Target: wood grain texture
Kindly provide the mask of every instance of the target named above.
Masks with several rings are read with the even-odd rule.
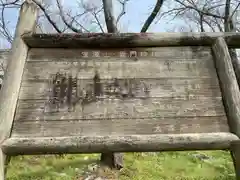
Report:
[[[199,98],[190,100],[182,98],[177,99],[171,98],[149,98],[145,99],[128,99],[124,100],[118,99],[104,99],[94,102],[87,104],[82,105],[81,103],[76,104],[75,109],[68,110],[68,106],[64,106],[60,107],[59,111],[52,107],[47,104],[45,100],[19,100],[18,106],[16,112],[15,121],[34,120],[42,119],[43,120],[79,119],[110,118],[126,118],[167,117],[186,117],[209,116],[221,116],[225,114],[221,98]]]
[[[11,130],[19,92],[21,80],[23,72],[25,62],[27,57],[28,47],[22,40],[21,35],[26,32],[31,32],[34,30],[36,22],[38,12],[38,8],[33,2],[29,1],[24,1],[21,7],[16,29],[15,34],[14,40],[13,40],[11,52],[8,57],[8,61],[7,70],[4,79],[3,87],[1,89],[0,100],[1,104],[0,113],[0,146],[2,142],[10,136]],[[4,161],[6,160],[6,156],[0,152],[0,180],[5,180],[5,172],[1,169],[4,169]]]
[[[145,78],[141,79],[135,79],[138,83],[143,82],[149,89],[149,97],[175,98],[181,98],[179,97],[192,99],[199,97],[221,97],[221,92],[219,87],[219,83],[217,78],[195,78],[197,79],[191,78]],[[44,100],[48,100],[50,95],[52,94],[51,85],[48,79],[38,79],[36,80],[28,80],[22,81],[21,86],[19,97],[20,100],[27,100],[34,99],[38,100],[40,99]],[[93,80],[89,79],[84,80],[78,79],[78,95],[85,88],[90,84],[93,84]],[[135,97],[139,98],[144,96],[140,88],[136,93]],[[105,84],[110,80],[102,79],[100,82],[103,84]],[[124,83],[124,79],[119,79],[118,83]],[[139,84],[139,88],[143,86],[143,84]]]
[[[217,71],[219,78],[221,90],[222,92],[223,100],[228,118],[231,132],[235,133],[239,138],[240,136],[240,93],[239,88],[236,77],[231,60],[227,45],[224,39],[221,37],[222,38],[218,38],[213,46],[213,50],[215,55],[215,62]]]
[[[129,47],[143,47],[166,46],[197,46],[201,45],[210,46],[214,41],[218,37],[222,36],[226,40],[228,45],[236,48],[240,46],[240,33],[233,32],[223,33],[213,33],[209,32],[193,33],[189,32],[173,33],[165,32],[163,33],[116,33],[118,34],[110,33],[77,33],[69,34],[69,33],[58,35],[60,34],[25,34],[23,37],[24,40],[30,47],[35,48],[75,48],[79,47],[84,48],[97,48]]]
[[[34,48],[30,50],[24,72],[15,118],[15,122],[13,128],[12,137],[38,136],[42,136],[105,135],[114,134],[120,136],[124,134],[187,133],[202,132],[227,132],[229,131],[224,109],[222,99],[211,50],[209,47],[188,47],[154,48],[108,49],[83,50],[69,49],[65,50],[51,49],[38,49]],[[79,85],[77,88],[78,94],[89,85],[93,85],[93,79],[96,69],[100,76],[100,84],[107,84],[110,79],[116,77],[120,86],[124,84],[126,78],[134,78],[135,85],[142,81],[149,91],[147,98],[142,92],[140,86],[136,92],[134,97],[122,98],[109,95],[105,95],[88,103],[84,103],[80,100],[71,108],[67,104],[62,104],[58,110],[50,104],[49,99],[52,93],[51,86],[49,82],[52,74],[59,72],[72,74],[77,76]],[[136,52],[137,61],[131,58],[131,51]],[[87,56],[82,52],[88,52]],[[99,56],[95,55],[97,51]],[[154,128],[158,128],[157,132]]]
[[[185,78],[212,78],[216,78],[216,70],[215,72],[213,61],[207,60],[186,61],[182,60],[177,61],[173,60],[168,60],[160,61],[157,59],[149,61],[133,61],[119,62],[115,61],[101,62],[92,61],[74,62],[43,62],[26,63],[25,70],[23,76],[23,80],[45,79],[49,79],[52,75],[58,73],[56,72],[69,74],[80,79],[91,79],[94,77],[96,70],[100,75],[100,79],[119,78],[166,78],[166,77],[170,78],[174,77]]]
[[[22,40],[20,36],[27,31],[32,31],[34,28],[37,15],[37,9],[35,5],[31,3],[30,4],[26,2],[22,5],[20,15],[21,17],[18,22],[15,34],[15,37],[12,46],[11,54],[9,54],[8,61],[7,72],[5,75],[5,81],[3,86],[1,90],[0,103],[1,101],[0,116],[0,143],[9,136],[10,131],[12,124],[13,119],[16,106],[20,87],[21,79],[25,62],[27,55],[28,48],[26,44]]]
[[[232,142],[230,148],[232,157],[235,170],[236,174],[236,178],[237,180],[240,179],[240,142],[239,140],[237,141]]]
[[[27,61],[64,61],[64,62],[92,60],[94,58],[95,61],[113,61],[117,62],[122,61],[130,61],[135,60],[135,56],[136,58],[142,61],[155,59],[162,60],[176,59],[177,60],[197,60],[201,59],[208,60],[212,57],[211,46],[204,47],[206,46],[180,46],[176,47],[170,47],[172,48],[167,47],[135,48],[125,48],[91,49],[82,48],[74,49],[63,49],[59,50],[58,48],[49,48],[51,49],[43,48],[31,48],[29,52]]]
[[[6,156],[3,152],[2,149],[2,145],[1,143],[0,154],[0,180],[4,180],[5,172],[5,168]]]
[[[132,118],[96,119],[92,119],[54,120],[46,120],[42,119],[36,120],[15,121],[14,124],[11,137],[46,137],[77,136],[107,136],[114,135],[118,136],[129,135],[140,135],[163,134],[171,134],[194,133],[200,133],[223,132],[230,132],[227,124],[227,120],[225,116],[199,116],[197,117],[163,117],[131,119]]]
[[[137,152],[152,151],[195,150],[210,150],[229,149],[231,142],[238,140],[237,136],[231,133],[195,133],[193,134],[174,134],[152,135],[134,135],[112,136],[82,136],[60,137],[31,138],[11,138],[5,141],[3,145],[3,150],[6,154],[10,155],[29,154],[36,154],[67,153],[88,153],[111,152]]]
[[[219,78],[221,90],[222,91],[223,101],[228,119],[230,130],[232,132],[238,136],[240,139],[240,93],[238,84],[235,73],[233,67],[230,54],[229,53],[227,45],[225,41],[222,37],[221,37],[216,40],[216,41],[213,46],[213,50],[215,55],[215,62],[217,71]],[[234,162],[236,173],[236,178],[239,179],[240,175],[239,170],[240,172],[240,160],[239,156],[240,152],[239,144],[237,145],[232,146],[231,150],[232,156]]]

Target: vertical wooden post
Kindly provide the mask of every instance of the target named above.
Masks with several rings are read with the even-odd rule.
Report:
[[[28,46],[24,42],[21,37],[21,35],[27,32],[33,32],[35,28],[38,13],[38,9],[35,3],[30,0],[25,0],[21,7],[17,25],[16,27],[15,36],[12,45],[11,51],[9,55],[8,60],[7,70],[4,78],[4,82],[1,90],[0,99],[1,104],[0,113],[0,180],[5,180],[5,172],[4,168],[6,160],[6,156],[1,149],[1,145],[5,139],[9,138],[11,133],[11,128],[13,123],[14,115],[18,97],[24,67],[27,56],[28,50]]]
[[[239,180],[240,178],[240,141],[236,142],[233,142],[231,146],[231,153],[233,161],[236,174],[237,180]]]
[[[215,63],[217,71],[218,76],[220,81],[220,85],[221,89],[225,108],[228,119],[228,121],[231,132],[235,134],[240,138],[240,93],[238,83],[236,77],[231,60],[230,53],[229,55],[228,47],[225,41],[222,37],[219,37],[215,42],[212,47],[215,57]],[[240,142],[232,143],[231,152],[236,172],[236,176],[238,180],[240,179]]]

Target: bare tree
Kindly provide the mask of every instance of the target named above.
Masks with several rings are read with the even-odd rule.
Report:
[[[188,26],[184,25],[183,28],[185,31],[189,31],[212,32],[240,32],[240,25],[239,27],[240,20],[239,15],[240,9],[240,1],[234,0],[173,0],[169,2],[169,9],[161,14],[158,18],[160,19],[166,16],[170,16],[174,19],[178,19],[184,22]],[[235,49],[230,49],[230,53],[231,55],[234,68],[237,78],[239,84],[240,86],[240,62],[237,56],[237,53]],[[177,3],[172,7],[170,3]]]
[[[118,25],[121,19],[126,13],[126,9],[127,3],[131,0],[100,0],[96,1],[76,0],[75,10],[69,10],[65,9],[65,4],[59,0],[46,0],[42,3],[40,3],[36,0],[31,0],[40,8],[41,12],[38,19],[37,31],[46,33],[47,32],[55,32],[59,33],[70,32],[80,33],[87,32],[99,32],[118,33],[119,31]],[[6,25],[8,22],[4,13],[6,9],[20,9],[22,2],[21,0],[0,0],[0,7],[1,11],[0,20],[0,33],[4,39],[11,43],[13,38],[13,34]],[[123,154],[119,153],[110,152],[108,153],[102,153],[101,158],[101,162],[111,167],[120,169],[123,165]],[[146,32],[158,14],[162,6],[163,6],[164,0],[156,0],[156,4],[152,9],[152,11],[140,30],[142,32]],[[114,10],[114,6],[117,2],[121,7],[120,14],[116,15]]]

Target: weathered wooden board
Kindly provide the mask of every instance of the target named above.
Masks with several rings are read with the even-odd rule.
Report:
[[[164,47],[160,48],[140,48],[103,50],[75,49],[30,49],[22,81],[12,134],[17,137],[33,136],[67,136],[84,135],[88,136],[103,135],[115,135],[181,133],[229,132],[228,125],[213,59],[211,49],[207,47]],[[64,88],[59,90],[60,95],[53,95],[59,84]],[[52,81],[59,83],[53,86]],[[129,92],[123,95],[124,90]],[[114,86],[114,93],[111,91]],[[61,77],[58,82],[57,77]],[[70,87],[71,83],[75,85]]]
[[[165,98],[129,99],[107,99],[102,99],[95,102],[87,103],[82,105],[81,103],[77,103],[74,111],[72,107],[68,112],[69,106],[61,106],[58,113],[56,109],[51,108],[45,100],[19,100],[18,106],[15,117],[15,120],[19,121],[30,120],[53,120],[80,119],[111,118],[127,118],[168,117],[186,117],[209,116],[218,116],[225,115],[221,98],[210,98],[194,99],[190,100],[181,98],[180,99],[172,98]]]
[[[172,98],[185,97],[190,99],[200,97],[221,97],[221,92],[219,86],[218,80],[213,78],[181,78],[146,78],[142,79],[136,79],[134,80],[139,87],[136,91],[135,97],[138,98],[145,97],[141,89],[144,85],[149,88],[149,92],[148,97],[161,97],[165,98],[167,97]],[[49,99],[49,96],[52,94],[51,87],[49,80],[42,80],[26,80],[22,82],[21,86],[21,90],[19,95],[19,99]],[[85,80],[78,79],[78,94],[85,88],[89,85],[93,85],[94,81],[90,79],[83,79]],[[100,80],[100,83],[105,84],[110,80]],[[124,83],[124,79],[119,79],[118,81],[120,85]]]
[[[11,48],[11,52],[7,59],[7,70],[4,79],[3,87],[1,88],[0,99],[1,104],[0,111],[0,146],[1,146],[3,142],[11,136],[11,131],[14,119],[15,112],[19,94],[22,77],[29,47],[23,42],[22,35],[26,32],[33,32],[36,25],[38,14],[38,9],[36,4],[31,1],[24,1],[21,6],[19,16],[15,30],[15,33]],[[5,174],[6,172],[6,165],[10,159],[2,150],[0,147],[0,179],[5,180],[6,178]],[[41,0],[37,2],[41,3]]]
[[[183,47],[179,46],[180,47],[160,47],[162,48],[157,47],[151,48],[128,48],[100,49],[102,50],[96,49],[68,49],[60,50],[57,48],[52,48],[48,49],[42,48],[33,48],[29,51],[28,60],[26,61],[77,61],[93,59],[93,58],[97,61],[109,61],[108,57],[115,61],[123,61],[136,60],[135,57],[139,59],[143,60],[147,58],[147,60],[157,58],[160,60],[179,59],[189,60],[198,59],[208,59],[212,58],[212,53],[210,47],[196,46],[187,46]]]
[[[191,61],[177,60],[168,60],[160,61],[157,59],[149,61],[131,61],[121,62],[113,61],[97,62],[93,60],[88,60],[81,62],[44,62],[36,62],[32,63],[28,62],[25,66],[25,71],[23,76],[23,80],[32,79],[47,79],[58,72],[70,74],[80,79],[91,79],[94,77],[96,70],[100,75],[100,79],[119,78],[158,78],[169,77],[167,78],[176,77],[185,77],[194,78],[201,77],[203,78],[216,77],[216,73],[214,68],[214,64],[212,61],[202,60]]]
[[[225,132],[229,132],[225,116],[217,116],[209,117],[177,117],[165,118],[127,119],[108,119],[78,120],[52,121],[46,121],[42,120],[36,121],[31,120],[27,121],[15,121],[13,128],[12,137],[43,137],[78,136],[90,136],[127,135],[138,135],[161,134],[170,134],[193,133],[202,133]]]
[[[31,49],[28,58],[28,62],[25,67],[24,79],[49,79],[50,75],[58,72],[69,73],[82,79],[89,79],[93,78],[95,71],[98,71],[102,79],[109,78],[128,78],[132,77],[136,78],[169,77],[205,77],[214,76],[215,74],[214,64],[212,60],[211,48],[203,47],[174,47],[170,48],[164,47],[162,48],[149,48],[145,49],[141,48],[131,49],[99,50],[93,51],[83,49],[71,50],[43,49]]]

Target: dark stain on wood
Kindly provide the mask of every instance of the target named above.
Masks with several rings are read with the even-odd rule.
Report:
[[[100,76],[96,70],[95,75],[93,79],[94,85],[94,93],[95,97],[98,96],[100,96],[102,93],[102,86],[100,80]]]
[[[132,98],[136,97],[136,93],[139,92],[143,93],[145,98],[149,97],[150,89],[146,83],[142,80],[137,80],[133,78],[131,79],[119,79],[115,78],[111,79],[106,82],[101,82],[100,74],[96,71],[91,83],[87,84],[86,87],[81,87],[78,83],[77,77],[73,78],[71,75],[67,76],[68,75],[59,72],[54,75],[52,79],[50,88],[52,93],[50,97],[49,104],[50,109],[58,112],[61,107],[66,107],[67,105],[69,111],[74,110],[77,103],[81,103],[82,107],[90,103],[98,101],[99,98],[107,96],[113,98],[118,98],[123,99],[128,98]],[[123,81],[122,83],[119,81]]]

